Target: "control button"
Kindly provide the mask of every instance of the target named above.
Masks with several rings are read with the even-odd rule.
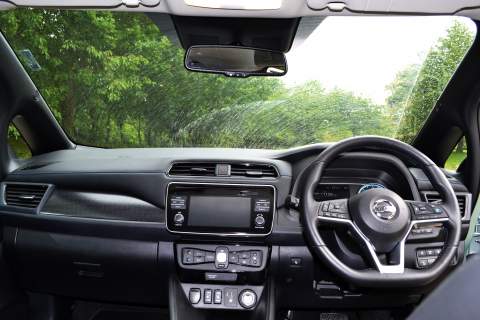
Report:
[[[228,266],[228,248],[224,247],[219,247],[216,249],[215,258],[215,267],[219,269],[226,269]]]
[[[240,252],[239,255],[241,259],[246,259],[250,258],[250,252],[246,251],[242,251],[244,252]]]
[[[418,266],[422,268],[424,268],[428,266],[428,259],[427,259],[421,258],[423,259],[418,259]]]
[[[424,249],[421,249],[417,250],[417,256],[420,257],[425,257],[426,255],[426,250]]]
[[[217,288],[214,292],[214,304],[221,304],[222,302],[222,290],[218,289]]]
[[[442,207],[439,206],[435,204],[431,204],[430,206],[432,210],[432,212],[436,214],[440,214],[444,212],[443,211]]]
[[[213,252],[206,252],[205,255],[205,262],[214,262],[215,260],[215,253]]]
[[[322,206],[322,209],[320,209],[324,212],[327,212],[329,207],[329,202],[324,202]]]
[[[256,303],[257,299],[255,292],[249,289],[246,289],[242,291],[239,296],[239,304],[244,308],[249,309],[254,307]]]
[[[194,256],[197,257],[204,257],[205,255],[205,251],[201,250],[194,250]]]
[[[427,261],[428,265],[429,265],[433,264],[436,260],[436,258],[428,258]]]
[[[248,266],[249,264],[249,259],[240,259],[240,265]]]
[[[238,264],[239,262],[239,257],[238,253],[234,252],[230,252],[229,255],[229,263],[234,264]]]
[[[176,210],[184,210],[186,209],[186,205],[187,197],[185,196],[172,196],[170,200],[170,205],[171,209]]]
[[[262,215],[258,215],[257,217],[256,215],[255,222],[255,226],[259,227],[263,227],[265,224],[265,219]]]
[[[193,249],[183,249],[182,252],[182,262],[185,264],[190,264],[194,263]]]
[[[183,214],[181,213],[177,213],[176,215],[175,213],[174,219],[174,223],[177,224],[183,224],[183,223],[185,219]]]
[[[261,253],[260,251],[252,251],[250,254],[250,259],[249,264],[254,267],[256,267],[260,266],[262,262]]]
[[[227,307],[237,307],[238,291],[236,288],[225,288],[224,292],[225,302],[224,300],[224,305]]]
[[[205,289],[204,292],[204,303],[207,304],[211,304],[212,302],[212,289]]]
[[[435,256],[439,256],[441,253],[442,248],[441,250],[441,248],[437,248],[433,250],[435,251],[434,252]]]
[[[194,263],[196,264],[200,264],[205,262],[205,257],[201,256],[195,256],[194,259]]]
[[[268,199],[259,199],[255,201],[254,212],[259,213],[265,212],[269,212],[271,207],[270,200]]]
[[[290,260],[290,265],[293,266],[301,266],[302,264],[302,258],[300,258],[292,257]]]
[[[201,290],[198,288],[191,288],[189,292],[189,300],[191,304],[196,304],[200,302],[201,296]]]
[[[185,255],[183,258],[183,263],[186,264],[192,264],[193,262],[193,256],[189,256]]]
[[[434,256],[435,254],[435,253],[434,249],[427,249],[426,251],[426,255],[429,256]]]

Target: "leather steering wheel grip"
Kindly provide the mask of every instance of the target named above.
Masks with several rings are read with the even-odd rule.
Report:
[[[362,136],[346,139],[332,145],[322,152],[305,170],[303,191],[301,193],[300,207],[303,227],[309,244],[315,253],[331,270],[351,283],[363,287],[415,287],[425,285],[435,280],[447,269],[457,250],[460,239],[461,227],[461,218],[457,200],[452,187],[443,172],[426,156],[412,146],[394,139],[374,136]],[[346,265],[333,254],[323,240],[318,230],[318,221],[317,216],[318,204],[313,197],[314,191],[319,182],[326,167],[343,153],[361,149],[366,149],[395,155],[411,160],[424,171],[434,187],[444,200],[443,205],[448,218],[446,224],[449,230],[443,252],[434,264],[428,269],[421,270],[406,268],[400,273],[383,273],[375,269],[355,270]]]

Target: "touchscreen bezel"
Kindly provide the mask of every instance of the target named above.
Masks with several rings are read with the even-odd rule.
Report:
[[[208,183],[170,182],[167,186],[165,199],[166,225],[168,231],[173,233],[188,234],[218,235],[225,236],[267,236],[272,232],[273,224],[276,214],[276,188],[272,185],[260,184],[262,185],[248,184]],[[271,207],[269,214],[268,225],[266,225],[264,229],[253,229],[252,226],[248,228],[236,228],[214,227],[216,226],[199,228],[186,225],[180,228],[173,225],[172,221],[174,213],[169,211],[169,197],[172,193],[172,188],[183,186],[188,187],[198,187],[198,190],[205,186],[205,189],[218,188],[221,190],[227,188],[247,190],[264,189],[268,188],[272,198]],[[172,195],[177,195],[174,190]],[[253,216],[253,212],[249,213]]]

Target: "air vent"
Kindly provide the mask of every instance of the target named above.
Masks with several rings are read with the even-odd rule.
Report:
[[[259,178],[266,177],[277,177],[278,175],[277,170],[273,166],[266,164],[256,164],[245,163],[241,164],[231,164],[231,176],[257,177]]]
[[[194,162],[190,163],[174,163],[169,171],[169,175],[186,176],[215,176],[216,163],[209,163]]]
[[[37,208],[46,192],[48,188],[48,185],[36,184],[6,184],[5,189],[5,202],[7,205],[28,208]]]
[[[466,212],[467,201],[467,197],[468,196],[464,195],[457,194],[457,199],[459,206],[460,212],[462,217],[464,217]],[[439,194],[427,193],[425,195],[427,202],[432,203],[442,203],[442,199]]]

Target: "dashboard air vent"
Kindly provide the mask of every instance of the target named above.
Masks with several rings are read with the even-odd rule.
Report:
[[[186,176],[215,176],[216,168],[216,163],[200,162],[192,162],[190,163],[174,163],[169,171],[169,175]]]
[[[10,184],[6,184],[5,189],[5,193],[4,197],[6,205],[28,208],[37,208],[46,192],[48,188],[48,185],[36,184],[18,184],[12,183]]]
[[[277,177],[278,175],[277,170],[273,166],[265,164],[257,164],[244,163],[240,164],[231,164],[231,176],[257,177],[259,178],[266,177]]]
[[[466,207],[467,197],[466,195],[462,195],[456,194],[457,198],[461,215],[463,217],[464,217],[466,212]],[[426,193],[425,195],[427,202],[432,203],[437,203],[437,204],[442,202],[442,199],[439,194]]]

